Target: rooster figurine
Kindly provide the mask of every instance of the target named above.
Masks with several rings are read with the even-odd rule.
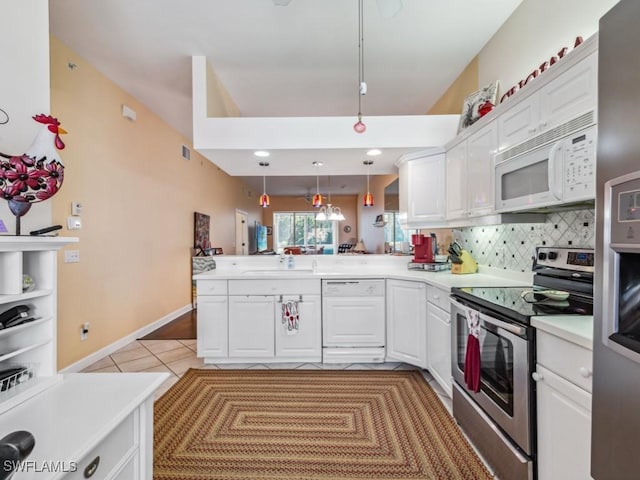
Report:
[[[59,191],[64,179],[64,166],[57,151],[66,148],[59,135],[68,133],[60,125],[57,119],[49,115],[39,114],[32,118],[42,126],[32,144],[24,154],[17,156],[13,156],[0,152],[0,197],[8,201],[10,209],[17,219],[16,234],[20,235],[19,226],[20,217],[28,211],[32,203],[36,203],[49,199]]]

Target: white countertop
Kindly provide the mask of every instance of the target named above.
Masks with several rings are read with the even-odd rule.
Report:
[[[552,315],[550,316],[536,316],[531,318],[531,325],[537,329],[554,335],[568,341],[592,350],[593,340],[593,317],[584,315]]]
[[[361,267],[335,268],[329,271],[319,271],[314,272],[310,269],[301,268],[292,270],[260,269],[255,268],[214,270],[196,275],[192,278],[196,280],[214,279],[229,280],[256,280],[313,279],[366,278],[384,278],[416,281],[420,281],[448,291],[453,287],[530,286],[531,280],[525,280],[526,274],[517,279],[507,275],[498,275],[496,269],[491,269],[491,273],[461,274],[453,274],[449,271],[437,272],[409,271],[406,267],[390,266],[359,266]]]
[[[45,462],[64,461],[68,468],[70,461],[78,462],[104,437],[153,393],[158,386],[168,377],[168,373],[79,373],[64,375],[64,379],[48,389],[2,415],[2,432],[6,434],[18,430],[26,430],[33,434],[35,439],[35,447],[26,460],[42,466]],[[14,474],[15,480],[53,480],[63,476],[62,472],[39,472],[32,470]]]

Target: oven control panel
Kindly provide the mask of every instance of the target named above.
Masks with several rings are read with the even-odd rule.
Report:
[[[536,265],[541,266],[545,266],[570,270],[594,272],[594,253],[593,249],[566,248],[558,247],[537,247]]]

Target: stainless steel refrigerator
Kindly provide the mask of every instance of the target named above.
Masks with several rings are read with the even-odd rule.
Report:
[[[640,479],[640,0],[621,0],[600,20],[599,39],[599,75],[596,227],[596,275],[594,287],[594,364],[593,381],[591,474],[595,480]]]

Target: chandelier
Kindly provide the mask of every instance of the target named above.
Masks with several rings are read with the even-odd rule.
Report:
[[[321,221],[329,220],[332,221],[341,221],[345,220],[345,218],[341,211],[340,207],[335,207],[328,203],[327,205],[322,207],[316,216],[316,220]]]

